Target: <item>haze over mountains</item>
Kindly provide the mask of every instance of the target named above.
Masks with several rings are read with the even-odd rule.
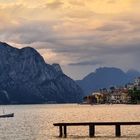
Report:
[[[97,69],[96,70],[96,71],[89,74],[81,80],[77,80],[77,82],[79,85],[83,90],[85,94],[86,95],[90,94],[95,91],[100,89],[101,88],[108,88],[112,86],[121,86],[133,81],[136,77],[140,76],[140,72],[139,72],[135,70],[130,70],[127,72],[125,72],[118,68],[112,67],[102,67]]]
[[[5,43],[1,42],[0,43],[0,103],[3,104],[8,103],[6,104],[13,103],[23,104],[26,103],[44,103],[48,102],[65,103],[80,102],[83,96],[83,93],[81,89],[76,83],[75,81],[74,81],[62,72],[61,67],[57,64],[49,65],[51,64],[46,64],[42,56],[34,49],[30,47],[28,47],[20,49],[15,48]]]

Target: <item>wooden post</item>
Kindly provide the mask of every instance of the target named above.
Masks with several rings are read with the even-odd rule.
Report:
[[[59,126],[59,137],[62,137],[63,135],[62,126]]]
[[[67,136],[67,128],[65,124],[64,126],[64,138],[68,137]]]
[[[94,137],[95,135],[95,125],[91,124],[90,126],[89,124],[89,135],[90,137]]]
[[[118,123],[115,127],[116,131],[115,129],[116,137],[120,137],[121,135],[121,128],[119,124]]]

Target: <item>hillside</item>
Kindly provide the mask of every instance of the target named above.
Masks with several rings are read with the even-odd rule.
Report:
[[[96,71],[89,74],[81,80],[76,81],[83,90],[85,94],[86,95],[92,93],[92,92],[101,88],[109,88],[111,86],[121,86],[126,84],[127,83],[131,82],[135,77],[140,76],[140,73],[138,71],[132,70],[127,71],[129,72],[124,72],[120,69],[112,67],[104,67],[96,69]]]
[[[77,83],[63,73],[59,64],[55,64],[51,65],[50,64],[46,64],[42,56],[34,49],[30,47],[27,47],[20,49],[15,48],[5,43],[1,42],[0,43],[0,103],[3,104],[10,104],[14,103],[18,104],[35,103],[46,103],[48,102],[65,103],[80,102],[82,98],[83,94],[81,88],[76,84]]]

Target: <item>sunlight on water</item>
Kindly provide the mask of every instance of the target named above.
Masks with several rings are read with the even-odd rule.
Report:
[[[106,121],[140,121],[140,105],[96,105],[92,106],[88,105],[78,105],[74,104],[70,105],[68,104],[66,105],[30,105],[8,106],[4,107],[8,113],[12,112],[16,113],[14,118],[10,118],[0,119],[0,140],[62,140],[56,136],[58,136],[58,128],[53,126],[53,123],[60,122],[73,122]],[[83,140],[81,139],[87,140],[92,138],[88,138],[88,127],[81,127],[83,126],[77,127],[78,126],[74,127],[68,127],[68,138],[66,138],[70,140],[73,139]],[[114,127],[112,126],[97,126],[96,129],[96,135],[97,137],[92,139],[106,140],[110,139],[120,139],[114,137]],[[130,139],[140,139],[140,126],[123,126],[122,129],[122,135],[121,139],[127,140]]]

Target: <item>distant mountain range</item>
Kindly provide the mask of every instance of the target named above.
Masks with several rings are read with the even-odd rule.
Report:
[[[125,72],[120,69],[112,67],[104,67],[96,69],[96,71],[89,74],[81,80],[76,81],[83,90],[85,95],[91,94],[93,92],[101,88],[108,88],[112,86],[121,86],[133,81],[136,77],[140,76],[140,72],[139,72],[135,70],[130,70],[127,72]]]
[[[53,102],[60,103],[69,103],[78,102],[82,101],[83,93],[81,89],[76,83],[76,82],[63,73],[59,64],[46,64],[42,56],[34,49],[30,47],[27,47],[20,49],[15,48],[5,43],[1,42],[0,43],[0,104],[8,104],[13,103],[20,104],[41,103],[46,103],[50,102],[55,103]]]

